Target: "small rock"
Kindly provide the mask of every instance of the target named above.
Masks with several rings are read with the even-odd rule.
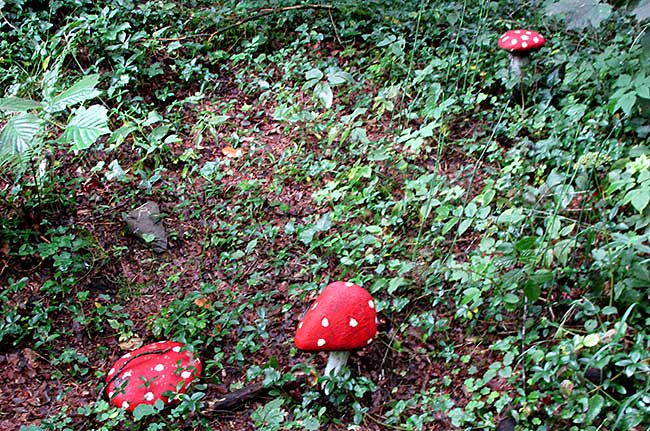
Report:
[[[497,431],[514,431],[516,426],[516,422],[514,418],[510,417],[508,417],[500,421],[497,427]]]
[[[167,234],[161,220],[159,207],[155,202],[149,201],[127,214],[125,218],[130,232],[150,246],[154,252],[161,253],[167,250],[168,245]]]

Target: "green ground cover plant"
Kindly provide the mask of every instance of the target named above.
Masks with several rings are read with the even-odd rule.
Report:
[[[646,430],[650,425],[650,148],[649,2],[562,1],[339,1],[334,3],[165,1],[0,0],[0,359],[0,428],[10,430],[319,430]],[[325,355],[296,350],[292,338],[301,316],[325,284],[346,279],[365,287],[375,299],[380,331],[373,344],[358,352],[338,376],[319,376]],[[128,413],[111,405],[104,393],[104,377],[117,357],[143,344],[166,339],[188,343],[204,364],[201,377],[169,407],[159,403]],[[170,247],[159,254],[127,232],[125,214],[149,200],[158,202]],[[508,55],[496,46],[501,33],[515,28],[533,28],[548,39],[519,78],[510,73]],[[257,392],[226,411],[215,408],[217,400],[255,386]]]

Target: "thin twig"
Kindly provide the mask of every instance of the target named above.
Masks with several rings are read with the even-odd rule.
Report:
[[[17,31],[17,28],[8,21],[4,14],[0,10],[0,16],[5,23],[6,24],[15,31]]]
[[[344,47],[342,42],[340,38],[337,30],[336,25],[334,21],[331,9],[329,9],[328,12],[329,17],[331,22],[334,33],[334,35],[338,43],[342,48]]]

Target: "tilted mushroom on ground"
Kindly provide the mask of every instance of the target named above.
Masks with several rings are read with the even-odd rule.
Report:
[[[328,284],[310,307],[298,325],[294,340],[297,347],[302,350],[309,351],[330,351],[324,375],[338,374],[347,361],[350,351],[364,347],[371,343],[377,331],[375,303],[371,295],[363,288],[353,283],[340,281]]]
[[[541,48],[545,43],[545,39],[540,33],[530,30],[519,29],[515,30],[510,30],[506,32],[499,38],[498,45],[501,48],[509,52],[510,60],[510,69],[517,78],[521,79],[522,75],[522,68],[529,63],[529,54]]]
[[[160,398],[166,405],[169,401],[167,393],[184,393],[192,380],[200,375],[201,369],[201,363],[182,343],[170,341],[162,341],[144,346],[125,354],[115,363],[106,376],[106,392],[111,403],[116,406],[131,412],[140,404],[147,404],[152,405]]]

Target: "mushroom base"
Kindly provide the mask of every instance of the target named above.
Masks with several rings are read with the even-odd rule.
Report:
[[[342,367],[346,364],[349,357],[350,353],[349,351],[331,351],[329,354],[328,361],[324,373],[326,375],[338,375]]]

